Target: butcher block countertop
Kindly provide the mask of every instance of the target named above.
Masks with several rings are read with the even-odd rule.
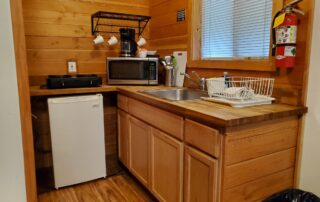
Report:
[[[239,126],[245,124],[250,124],[292,116],[297,116],[302,115],[307,112],[307,107],[299,106],[294,106],[283,104],[274,104],[264,105],[242,108],[234,108],[227,105],[210,102],[198,99],[194,100],[178,101],[171,101],[157,98],[138,91],[149,89],[163,89],[168,87],[156,86],[101,86],[103,87],[91,88],[56,89],[41,89],[38,87],[31,87],[30,92],[31,96],[43,96],[64,95],[90,93],[118,92],[124,95],[154,106],[165,110],[208,125],[221,128]]]

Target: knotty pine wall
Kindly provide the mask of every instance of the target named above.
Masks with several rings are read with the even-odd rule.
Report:
[[[149,0],[49,0],[23,0],[23,11],[25,23],[25,28],[30,85],[40,85],[44,83],[47,75],[63,75],[67,73],[66,62],[69,59],[75,59],[78,63],[78,74],[98,74],[103,76],[105,83],[106,67],[106,56],[117,56],[119,51],[119,46],[111,48],[105,45],[99,46],[93,45],[91,31],[91,20],[90,15],[98,11],[105,11],[144,15],[149,15]],[[145,38],[149,39],[149,32],[147,27],[144,33]]]
[[[151,15],[150,25],[143,35],[149,40],[150,49],[156,49],[161,56],[170,54],[175,50],[187,50],[188,46],[188,21],[180,22],[176,22],[176,11],[185,9],[188,16],[188,0],[132,0],[128,1],[124,0],[67,0],[63,1],[57,0],[48,1],[38,0],[23,0],[25,23],[27,50],[30,81],[30,85],[38,85],[43,84],[47,75],[54,74],[66,74],[66,59],[76,59],[78,62],[78,72],[81,74],[93,73],[102,75],[105,83],[105,72],[106,74],[105,60],[107,56],[113,56],[118,54],[119,47],[110,48],[105,46],[94,46],[92,42],[90,18],[91,14],[99,10],[147,15]],[[227,71],[232,75],[242,75],[276,77],[276,85],[274,91],[274,96],[278,98],[276,101],[295,105],[304,104],[305,81],[308,69],[309,57],[309,48],[312,19],[313,15],[313,0],[306,0],[300,4],[300,7],[306,11],[306,16],[299,16],[300,22],[298,33],[298,49],[297,64],[293,71],[288,71],[284,70],[271,72],[251,71]],[[201,75],[206,77],[221,76],[224,70],[203,68],[188,68],[188,71],[196,70]]]
[[[310,34],[312,29],[313,9],[313,0],[306,0],[298,5],[306,12],[306,16],[299,16],[300,22],[298,29],[297,58],[297,63],[295,68],[291,71],[284,70],[271,72],[253,71],[228,71],[232,77],[232,75],[260,76],[267,77],[272,77],[276,78],[276,84],[274,90],[274,97],[276,97],[278,102],[291,104],[294,105],[304,105],[304,95],[306,84],[306,79],[308,70],[310,41]],[[187,10],[186,14],[189,15],[187,5],[188,7],[188,0],[155,0],[150,2],[150,12],[152,19],[150,26],[151,48],[157,50],[162,56],[172,54],[173,50],[187,50],[188,46],[187,37],[188,39],[188,21],[182,22],[176,22],[176,13],[178,10],[185,9]],[[225,70],[202,68],[188,68],[188,72],[195,70],[201,75],[207,77],[222,76]],[[186,82],[186,85],[193,85],[190,83]]]
[[[150,0],[150,12],[151,16],[150,27],[150,35],[151,39],[150,44],[151,48],[157,50],[158,54],[163,56],[172,54],[173,51],[178,50],[186,50],[187,48],[188,32],[187,34],[188,22],[186,21],[180,22],[176,22],[176,12],[180,10],[186,9],[187,5],[187,0]]]
[[[149,0],[23,0],[23,11],[25,27],[28,66],[30,81],[30,85],[43,85],[48,75],[62,75],[67,74],[66,60],[71,59],[75,59],[78,63],[78,74],[95,74],[102,75],[106,83],[106,58],[109,56],[117,56],[119,53],[119,45],[111,48],[105,45],[95,46],[92,41],[94,37],[91,34],[91,14],[100,11],[105,11],[144,15],[149,15]],[[52,154],[51,149],[49,119],[47,104],[47,97],[31,97],[32,113],[37,117],[33,119],[35,158],[38,178],[41,180],[42,175],[47,176],[52,174]],[[116,111],[116,94],[112,93],[104,93],[104,100],[105,139],[107,168],[108,176],[117,173],[120,169],[118,164],[117,153],[116,122],[117,118]],[[149,37],[149,28],[147,27],[143,35],[148,41]],[[110,36],[106,35],[105,40]],[[42,183],[38,181],[38,185]]]

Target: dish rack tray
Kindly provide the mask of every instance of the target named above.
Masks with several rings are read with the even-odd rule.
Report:
[[[220,97],[201,97],[201,99],[212,102],[227,104],[233,107],[238,108],[242,108],[252,106],[263,105],[267,104],[271,104],[274,99],[275,101],[275,98],[269,97],[263,97],[259,98],[258,96],[254,97],[255,98],[244,100],[233,100],[227,99]]]
[[[245,77],[241,77],[224,77],[210,78],[206,80],[207,84],[209,98],[203,98],[204,100],[228,104],[234,107],[243,107],[256,105],[267,104],[271,104],[274,99],[271,97],[273,90],[274,82],[274,78]]]

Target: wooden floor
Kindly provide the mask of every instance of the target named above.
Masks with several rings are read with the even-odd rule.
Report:
[[[144,202],[155,201],[136,181],[126,174],[121,174],[104,179],[102,179],[78,185],[60,189],[45,193],[40,194],[38,197],[38,202]]]

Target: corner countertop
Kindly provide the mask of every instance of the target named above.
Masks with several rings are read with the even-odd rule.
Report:
[[[300,116],[307,112],[307,107],[299,106],[294,106],[283,104],[277,104],[277,103],[266,105],[255,106],[243,108],[234,108],[227,105],[210,102],[198,99],[194,100],[178,101],[171,101],[158,98],[139,92],[140,90],[151,89],[163,89],[163,86],[110,86],[106,85],[95,88],[82,88],[60,89],[40,89],[40,87],[31,87],[30,92],[31,96],[50,96],[55,95],[78,94],[89,93],[118,92],[129,97],[136,99],[162,109],[203,123],[209,125],[216,127],[230,127],[239,126],[245,124],[250,124],[292,116]]]

